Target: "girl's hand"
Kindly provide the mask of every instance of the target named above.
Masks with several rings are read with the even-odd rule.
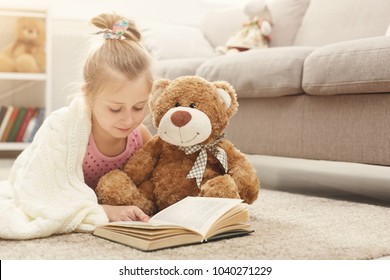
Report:
[[[103,209],[105,210],[106,214],[108,217],[110,222],[119,221],[138,221],[147,222],[150,218],[149,216],[144,213],[141,209],[136,206],[120,206],[106,205],[102,205]]]

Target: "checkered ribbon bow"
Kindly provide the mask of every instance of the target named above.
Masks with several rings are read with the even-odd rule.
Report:
[[[201,183],[207,162],[207,151],[211,152],[217,158],[224,168],[224,169],[227,174],[228,170],[227,154],[222,148],[217,146],[218,143],[224,135],[220,135],[214,142],[210,144],[202,145],[204,144],[199,144],[187,147],[179,147],[179,149],[184,151],[186,155],[192,154],[200,150],[200,152],[192,168],[188,174],[186,178],[196,178],[196,183],[199,188]]]

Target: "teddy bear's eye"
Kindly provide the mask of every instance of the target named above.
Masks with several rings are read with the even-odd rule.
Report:
[[[194,103],[192,103],[188,106],[191,108],[196,108],[196,104]]]
[[[182,105],[178,102],[176,102],[175,107],[180,107]]]

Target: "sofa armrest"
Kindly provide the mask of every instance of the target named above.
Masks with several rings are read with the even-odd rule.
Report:
[[[389,25],[386,31],[385,36],[390,36],[390,25]]]
[[[314,95],[356,94],[359,93],[390,93],[390,70],[389,66],[390,52],[390,37],[386,36],[368,38],[340,42],[321,47],[312,52],[306,59],[304,64],[303,71],[302,87],[306,93]]]

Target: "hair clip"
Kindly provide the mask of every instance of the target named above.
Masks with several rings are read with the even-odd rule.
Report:
[[[103,32],[103,38],[106,39],[118,39],[116,40],[122,39],[122,36],[125,32],[129,26],[130,22],[129,20],[123,19],[121,20],[119,20],[114,23],[112,30],[108,29],[104,30],[105,31],[100,31],[94,34],[102,34]]]
[[[113,26],[113,32],[118,35],[123,35],[129,26],[130,22],[129,20],[123,19],[115,22]]]

